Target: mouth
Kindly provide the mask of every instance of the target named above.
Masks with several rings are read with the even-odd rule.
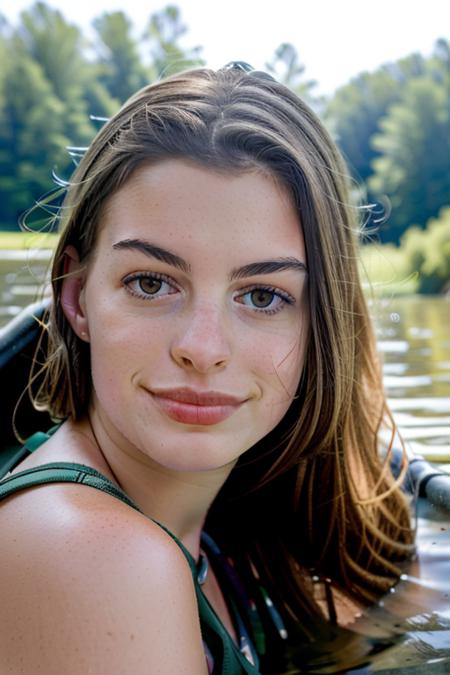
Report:
[[[150,392],[154,400],[161,410],[170,418],[183,424],[200,425],[214,425],[225,420],[235,413],[243,404],[246,400],[217,392],[202,392],[186,389],[178,389],[174,390],[154,390]]]

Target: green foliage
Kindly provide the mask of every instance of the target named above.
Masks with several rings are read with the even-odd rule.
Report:
[[[450,290],[450,206],[442,209],[437,219],[431,219],[424,231],[417,228],[410,228],[403,236],[401,240],[401,249],[405,258],[408,270],[418,272],[418,293],[437,293],[446,290]]]
[[[187,49],[180,46],[180,41],[187,32],[187,28],[182,22],[179,8],[174,5],[168,5],[162,10],[152,15],[144,35],[149,51],[151,59],[151,79],[155,80],[191,68],[204,65],[204,61],[201,57],[201,46]]]
[[[82,38],[80,30],[75,26],[67,23],[59,11],[51,8],[42,2],[37,2],[28,10],[21,13],[21,23],[16,34],[26,52],[35,62],[39,63],[46,77],[51,84],[55,95],[61,100],[71,99],[73,87],[82,83],[84,63],[81,56]]]
[[[67,163],[64,148],[68,143],[68,138],[64,132],[64,105],[55,95],[40,65],[17,48],[16,53],[18,57],[11,62],[3,81],[3,101],[0,132],[0,190],[5,197],[2,204],[1,220],[5,225],[15,223],[19,214],[32,205],[35,199],[49,190],[49,170],[56,165],[62,166]]]
[[[411,79],[405,86],[400,100],[389,108],[388,112],[379,122],[380,132],[372,138],[373,147],[381,153],[373,162],[374,173],[368,182],[371,193],[387,195],[392,205],[392,213],[389,220],[389,240],[397,242],[405,230],[413,223],[425,223],[430,217],[435,216],[443,205],[450,203],[450,92],[445,85],[435,82],[428,75]]]
[[[93,21],[94,37],[90,44],[78,27],[66,21],[63,14],[40,0],[21,14],[17,26],[12,26],[0,15],[0,217],[0,228],[16,228],[20,214],[51,189],[51,172],[67,179],[72,167],[65,146],[86,146],[99,126],[89,116],[111,117],[129,95],[147,83],[181,70],[202,65],[201,48],[186,45],[187,30],[178,7],[170,4],[151,15],[143,31],[138,34],[124,11],[106,12]],[[338,91],[324,110],[324,99],[314,96],[315,82],[307,78],[295,45],[281,43],[266,64],[267,69],[309,103],[326,121],[348,160],[354,177],[362,183],[362,191],[370,202],[388,200],[393,211],[380,232],[380,240],[397,242],[412,223],[423,225],[450,201],[450,43],[441,38],[429,59],[415,53],[392,64],[385,64],[372,73],[362,73]]]
[[[377,295],[394,295],[415,293],[432,294],[450,291],[450,207],[445,207],[441,211],[438,218],[429,220],[425,229],[411,227],[402,237],[399,247],[389,244],[380,245],[374,244],[363,246],[361,251],[362,269],[362,278],[369,284],[372,291]]]
[[[413,54],[394,63],[383,65],[372,73],[363,73],[338,90],[326,109],[325,119],[347,159],[353,176],[361,182],[361,193],[367,195],[368,202],[388,203],[387,220],[378,230],[381,241],[398,243],[403,233],[414,223],[423,226],[426,221],[437,214],[440,208],[450,202],[450,173],[448,160],[450,147],[450,44],[442,38],[436,43],[433,55],[428,60],[419,54]]]
[[[361,277],[363,285],[369,294],[375,297],[379,296],[406,295],[417,293],[418,289],[418,274],[412,271],[402,250],[391,243],[382,245],[372,243],[361,247],[360,253],[361,267]]]
[[[316,87],[317,83],[313,80],[304,80],[305,68],[300,61],[298,53],[295,47],[289,43],[282,43],[275,51],[271,60],[266,62],[265,66],[270,73],[280,82],[287,86],[299,96],[316,109],[323,104],[323,99],[314,97],[312,90]]]
[[[63,103],[65,131],[72,145],[88,144],[96,130],[89,120],[89,115],[92,111],[88,109],[85,93],[87,89],[93,94],[95,90],[89,84],[94,74],[98,76],[99,65],[93,66],[84,55],[83,50],[87,45],[78,27],[67,23],[60,12],[49,7],[44,2],[38,2],[20,15],[22,22],[17,31],[17,40],[21,40],[23,51],[40,64],[46,78],[53,90],[54,95]],[[103,98],[105,108],[111,110],[110,102]],[[102,114],[106,110],[99,110],[97,104],[95,114]],[[103,99],[98,93],[97,102]]]
[[[379,131],[379,122],[392,104],[399,100],[403,88],[410,79],[424,73],[426,69],[426,62],[420,54],[413,54],[394,63],[385,64],[372,73],[363,72],[335,92],[325,111],[325,118],[343,152],[356,179],[365,181],[372,173],[372,162],[379,153],[371,144],[371,137]]]
[[[444,39],[438,39],[435,44],[432,57],[427,61],[427,72],[433,80],[445,86],[450,90],[450,43]]]
[[[3,48],[15,57],[2,62],[0,85],[0,188],[4,197],[0,206],[0,224],[3,228],[16,229],[21,214],[52,189],[51,176],[53,170],[63,177],[72,171],[72,163],[66,150],[67,145],[87,145],[96,130],[89,118],[88,102],[83,96],[85,85],[90,79],[90,65],[81,52],[84,43],[79,29],[65,22],[60,12],[39,2],[21,14],[21,24],[15,29],[9,28],[3,39]],[[91,86],[87,88],[96,98]]]
[[[59,235],[56,233],[42,233],[18,232],[0,231],[0,251],[5,250],[30,250],[55,249],[58,241]]]
[[[67,22],[61,13],[42,2],[37,2],[20,15],[19,25],[13,28],[0,14],[0,190],[2,197],[0,204],[0,229],[17,229],[20,215],[31,207],[52,189],[51,172],[65,179],[74,168],[66,148],[70,146],[87,146],[99,126],[90,120],[90,114],[102,118],[111,116],[129,95],[164,72],[179,70],[199,64],[199,48],[186,49],[179,42],[186,32],[178,8],[170,6],[150,17],[148,30],[138,39],[133,36],[131,23],[123,12],[104,13],[93,23],[97,34],[93,58],[91,48],[78,27]],[[152,63],[144,63],[142,56],[144,46],[151,49]],[[52,217],[45,210],[41,211],[49,222]]]
[[[100,17],[94,20],[93,25],[98,34],[100,40],[97,48],[99,56],[99,67],[98,82],[104,86],[111,96],[116,97],[121,104],[132,94],[145,85],[148,81],[148,75],[141,61],[139,53],[139,45],[132,35],[132,24],[123,12],[118,11],[111,13],[105,13]]]
[[[348,84],[338,89],[329,103],[325,112],[325,119],[348,162],[354,176],[358,180],[366,180],[372,173],[371,163],[377,154],[376,150],[371,146],[371,138],[378,130],[379,121],[391,104],[399,98],[399,85],[398,80],[388,67],[382,67],[374,73],[362,73]]]

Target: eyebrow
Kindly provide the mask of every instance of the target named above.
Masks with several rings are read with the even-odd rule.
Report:
[[[126,239],[113,244],[113,249],[137,250],[152,258],[169,264],[177,268],[186,273],[191,272],[191,267],[185,260],[173,253],[167,250],[157,246],[147,241],[139,239]]]
[[[252,263],[233,269],[230,276],[230,280],[235,280],[250,276],[269,274],[281,271],[290,270],[300,271],[306,273],[307,269],[306,264],[294,257],[288,257]]]
[[[241,267],[233,268],[230,275],[230,281],[250,276],[269,274],[281,271],[289,270],[293,270],[307,273],[307,267],[305,263],[294,257],[282,257],[276,259],[250,263]],[[165,249],[155,245],[145,240],[137,239],[126,239],[113,244],[113,249],[120,250],[136,250],[152,258],[168,264],[188,274],[191,270],[191,267],[189,263],[179,256]]]

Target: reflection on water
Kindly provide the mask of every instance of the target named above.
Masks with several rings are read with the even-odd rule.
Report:
[[[442,514],[425,503],[420,505],[418,524],[418,558],[396,587],[382,602],[380,606],[372,609],[354,626],[354,630],[361,634],[373,636],[376,630],[377,637],[399,637],[399,643],[381,652],[372,658],[370,668],[366,667],[366,672],[397,673],[410,673],[413,666],[423,667],[426,661],[426,668],[419,672],[450,673],[450,521],[449,514]]]
[[[450,298],[422,297],[401,298],[377,301],[372,304],[371,309],[376,322],[378,345],[384,360],[384,381],[393,414],[412,454],[421,455],[430,461],[441,463],[450,461]]]
[[[366,611],[346,630],[338,629],[332,639],[328,639],[325,650],[321,640],[315,645],[292,653],[290,666],[283,675],[293,675],[300,672],[321,674],[342,673],[397,675],[420,673],[424,675],[450,673],[450,516],[439,511],[423,500],[419,500],[417,524],[417,559],[405,571],[400,582],[375,606]]]
[[[407,674],[450,673],[450,515],[441,513],[426,503],[421,503],[418,520],[418,557],[397,586],[381,603],[358,618],[350,630],[339,632],[328,649],[318,642],[316,655],[305,652],[293,654],[290,674],[302,672],[316,673]],[[384,361],[384,382],[394,416],[409,449],[414,454],[419,454],[443,467],[450,461],[450,298],[411,297],[378,301],[371,304],[371,310],[376,322],[378,345]],[[46,251],[43,259],[28,254],[0,259],[0,326],[4,324],[23,307],[36,299],[37,290],[41,286],[49,256]]]
[[[37,299],[41,292],[52,251],[45,249],[38,250],[0,251],[0,327],[4,325],[24,307]]]

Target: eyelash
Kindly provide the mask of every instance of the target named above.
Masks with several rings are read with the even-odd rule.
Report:
[[[280,301],[279,305],[275,308],[263,308],[253,307],[251,311],[268,315],[273,315],[282,310],[285,305],[295,305],[295,299],[288,293],[272,286],[258,285],[254,285],[243,289],[234,295],[234,298],[241,298],[256,291],[272,293],[274,297],[277,297]],[[135,281],[139,282],[143,279],[157,280],[167,284],[174,291],[166,294],[171,295],[180,289],[171,278],[163,274],[157,273],[148,273],[138,272],[126,277],[123,281],[127,291],[135,297],[150,301],[159,297],[156,292],[154,295],[137,291],[132,285]]]
[[[285,305],[295,305],[295,299],[291,295],[280,289],[270,286],[258,285],[254,285],[243,289],[234,297],[243,297],[256,291],[272,293],[274,297],[276,297],[280,300],[280,304],[275,308],[271,309],[267,308],[252,307],[253,311],[267,315],[273,315],[282,310]]]
[[[181,289],[174,283],[172,279],[163,274],[155,273],[148,274],[150,273],[137,272],[124,278],[123,282],[128,292],[132,295],[139,298],[150,301],[159,297],[157,294],[148,294],[141,290],[140,292],[136,290],[131,286],[134,281],[140,282],[143,279],[156,280],[165,283],[177,292]],[[174,293],[168,293],[169,296]]]

